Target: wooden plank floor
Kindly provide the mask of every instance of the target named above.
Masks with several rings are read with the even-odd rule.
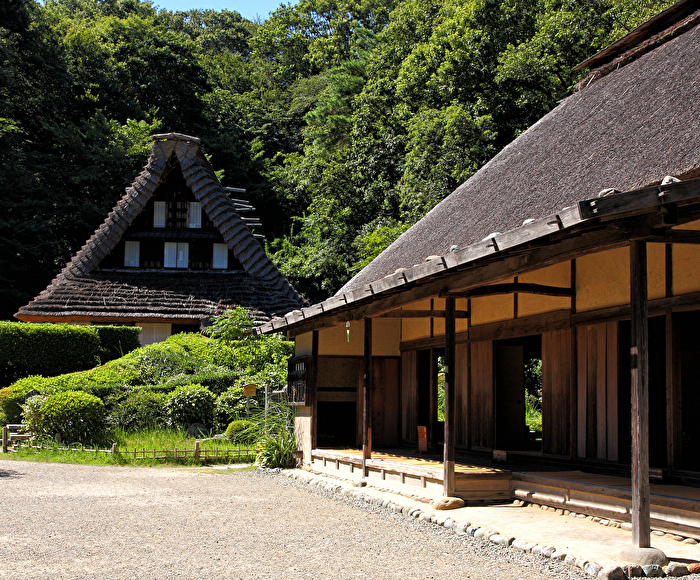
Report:
[[[561,471],[557,472],[526,472],[522,474],[523,479],[531,481],[539,480],[552,484],[556,479],[573,487],[618,488],[627,492],[631,492],[631,482],[630,478],[600,474],[592,474],[579,471]],[[680,498],[700,502],[700,488],[651,482],[650,487],[651,494],[661,496]],[[516,474],[516,478],[521,477],[520,474]]]
[[[442,461],[427,457],[418,455],[401,455],[385,451],[377,451],[373,450],[371,456],[372,461],[380,460],[397,464],[409,465],[415,467],[422,467],[439,470],[444,470],[444,465]],[[510,474],[508,470],[465,464],[455,464],[455,472],[467,474]],[[362,451],[355,449],[324,449],[324,451],[351,456],[362,459]]]

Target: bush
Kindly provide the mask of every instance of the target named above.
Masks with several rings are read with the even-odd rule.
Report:
[[[105,426],[104,422],[105,410],[103,402],[93,395],[79,391],[67,391],[48,396],[41,405],[32,430],[32,434],[53,437],[59,434],[61,441],[68,443],[79,442],[85,443],[93,441],[103,434]],[[39,397],[32,397],[31,401],[36,404],[32,399],[39,399]]]
[[[252,421],[246,420],[234,420],[227,426],[226,433],[227,439],[235,443],[245,444],[252,443],[254,438],[252,434],[252,430],[255,425]]]
[[[220,367],[212,366],[208,366],[190,375],[179,375],[167,380],[166,385],[170,386],[173,390],[179,385],[196,383],[206,387],[217,397],[236,385],[240,378],[239,372]]]
[[[242,387],[236,387],[229,390],[217,397],[214,407],[214,426],[215,430],[219,431],[241,416],[245,415],[246,409],[246,397],[244,396]],[[258,408],[258,404],[255,398],[251,398],[250,403],[250,411],[257,412]]]
[[[39,376],[32,376],[21,380],[8,387],[0,390],[0,409],[5,416],[5,423],[16,424],[21,422],[22,406],[25,402],[25,397],[30,391],[35,390],[39,392],[43,392],[46,379]]]
[[[166,393],[155,391],[137,390],[131,392],[119,402],[115,404],[109,420],[115,426],[120,427],[129,432],[160,427],[166,425],[166,416],[164,405]]]
[[[141,329],[140,327],[117,326],[98,326],[96,327],[100,342],[100,348],[98,353],[100,360],[103,364],[109,361],[120,358],[130,352],[140,347],[139,336]]]
[[[207,388],[197,384],[179,386],[165,397],[165,410],[169,426],[186,428],[193,423],[201,423],[212,428],[215,397]]]
[[[122,356],[126,353],[139,347],[138,335],[140,331],[138,327],[92,326],[82,326],[63,324],[43,324],[0,322],[0,385],[12,383],[18,379],[32,375],[53,376],[88,369],[96,365]]]
[[[98,364],[98,353],[100,346],[100,340],[95,327],[60,324],[37,324],[0,322],[0,383],[8,384],[20,378],[35,375],[52,376],[72,371],[88,369]]]
[[[294,455],[297,447],[297,443],[294,428],[294,412],[287,402],[283,400],[278,402],[271,402],[267,411],[259,411],[253,419],[254,426],[248,430],[256,443],[258,450],[256,462],[265,467],[274,468],[282,468],[293,467],[297,464]]]

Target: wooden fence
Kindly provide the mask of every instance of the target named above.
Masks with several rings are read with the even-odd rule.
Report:
[[[88,448],[82,446],[60,447],[45,445],[26,445],[30,448],[39,450],[46,449],[87,453],[121,455],[135,460],[154,459],[164,460],[171,459],[184,459],[191,458],[198,462],[217,461],[224,459],[228,461],[251,457],[256,455],[257,449],[247,447],[203,449],[200,445],[200,441],[196,440],[192,449],[185,448],[181,449],[163,450],[152,449],[148,450],[144,448],[138,449],[119,448],[115,442],[110,449]],[[21,438],[19,437],[12,437],[13,433],[10,433],[10,428],[18,429],[25,426],[15,425],[9,425],[3,428],[2,451],[7,452],[7,443]],[[26,434],[22,439],[30,437]]]

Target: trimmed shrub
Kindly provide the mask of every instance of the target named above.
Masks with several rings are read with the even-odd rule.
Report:
[[[88,369],[98,364],[98,353],[100,346],[99,336],[95,327],[60,324],[36,324],[5,322],[0,322],[0,383],[8,384],[20,378],[32,375],[52,376],[72,371]]]
[[[202,423],[208,427],[212,427],[215,396],[207,388],[197,384],[181,385],[165,397],[165,409],[169,426],[185,428],[194,423]]]
[[[109,361],[120,358],[130,352],[140,347],[139,336],[141,329],[140,327],[118,326],[96,326],[97,331],[100,341],[99,358],[103,364]]]
[[[32,376],[21,380],[6,388],[0,390],[0,408],[5,416],[6,423],[21,423],[22,406],[25,402],[25,397],[30,391],[35,390],[43,393],[46,379],[39,376]]]
[[[212,366],[208,366],[191,375],[179,375],[167,381],[167,385],[171,386],[173,390],[180,385],[196,383],[206,387],[217,397],[237,384],[241,375],[239,372],[220,367]]]
[[[89,369],[96,365],[119,357],[139,347],[138,335],[140,331],[139,327],[95,326],[83,326],[63,324],[44,324],[0,322],[0,385],[7,385],[18,379],[32,375],[53,376]]]
[[[245,444],[252,443],[254,438],[252,433],[255,423],[248,420],[239,419],[231,422],[228,426],[225,433],[227,437],[227,439],[235,443]]]
[[[80,442],[84,443],[92,441],[103,434],[105,426],[104,422],[105,410],[103,402],[93,395],[79,391],[68,391],[48,396],[41,405],[35,433],[52,437],[58,435],[64,443]]]
[[[166,416],[164,405],[166,393],[155,391],[137,390],[131,392],[124,398],[114,405],[110,418],[110,423],[127,431],[135,431],[163,426],[166,422]]]

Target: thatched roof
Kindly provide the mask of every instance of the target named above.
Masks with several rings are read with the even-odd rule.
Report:
[[[257,218],[241,217],[253,209],[245,200],[229,198],[199,147],[199,139],[173,133],[153,136],[153,149],[145,167],[94,234],[44,291],[14,316],[22,320],[76,316],[146,318],[202,318],[215,314],[219,305],[242,305],[269,316],[303,306],[306,302],[280,273],[249,228],[258,223]],[[173,166],[179,166],[186,184],[242,267],[243,271],[200,272],[100,271],[100,262],[112,252]],[[229,189],[229,193],[242,192]]]
[[[24,318],[31,321],[58,317],[74,319],[104,319],[112,322],[127,321],[170,321],[199,320],[223,313],[226,309],[241,306],[249,310],[259,323],[267,321],[275,314],[280,315],[299,307],[299,303],[265,281],[243,272],[177,272],[159,271],[137,272],[106,272],[94,271],[90,274],[63,278],[60,283],[50,287],[21,311]]]
[[[466,247],[494,233],[512,230],[529,218],[541,218],[584,199],[594,197],[606,187],[627,191],[659,183],[666,174],[686,178],[700,176],[700,98],[700,29],[695,20],[680,35],[671,35],[663,42],[571,96],[505,148],[478,172],[440,203],[344,286],[338,296],[381,279],[397,270],[423,263],[429,255],[445,256],[452,246]]]

